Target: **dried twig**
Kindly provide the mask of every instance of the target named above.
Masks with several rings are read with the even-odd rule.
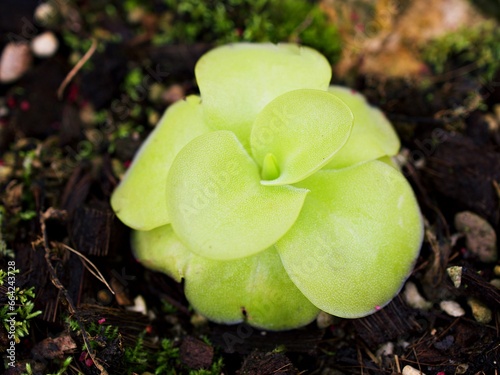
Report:
[[[92,39],[92,43],[89,49],[81,59],[77,63],[65,78],[58,89],[57,94],[58,98],[61,100],[64,91],[66,87],[71,81],[78,72],[88,60],[89,60],[96,50],[98,44],[96,39]]]
[[[94,364],[100,371],[102,375],[108,375],[107,371],[104,368],[98,361],[92,348],[90,342],[88,335],[84,327],[79,318],[77,311],[71,298],[57,276],[56,270],[52,264],[50,257],[50,250],[46,226],[47,219],[62,218],[66,216],[66,211],[56,210],[51,207],[40,215],[40,222],[43,239],[43,244],[45,252],[45,257],[49,270],[52,283],[63,295],[67,302],[69,311],[74,317],[82,333],[82,337],[88,352]]]
[[[110,292],[114,295],[115,293],[104,277],[95,265],[86,257],[83,254],[72,248],[63,243],[56,243],[62,246],[66,249],[74,253],[79,256],[85,268],[108,288]]]

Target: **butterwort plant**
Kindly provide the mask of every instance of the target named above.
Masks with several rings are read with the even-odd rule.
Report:
[[[136,256],[145,266],[164,272],[179,282],[184,279],[186,296],[194,309],[211,320],[221,323],[245,322],[262,329],[279,330],[301,327],[314,320],[320,310],[340,317],[353,318],[365,316],[383,307],[396,295],[411,271],[421,245],[423,228],[419,207],[409,184],[389,159],[399,151],[400,143],[390,123],[378,109],[369,105],[363,96],[345,88],[330,85],[332,67],[316,50],[292,44],[260,44],[242,43],[218,47],[208,52],[198,61],[195,70],[201,96],[189,96],[171,106],[142,146],[111,199],[112,206],[120,220],[133,229],[133,246]]]

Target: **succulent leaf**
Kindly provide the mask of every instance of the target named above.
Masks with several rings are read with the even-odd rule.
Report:
[[[308,324],[315,318],[319,311],[297,288],[292,282],[283,268],[280,258],[275,249],[272,247],[255,255],[235,260],[225,261],[210,260],[200,257],[195,257],[190,264],[187,272],[185,288],[186,295],[193,307],[215,322],[224,323],[237,323],[245,321],[255,327],[273,330],[279,330],[290,329]]]
[[[207,123],[214,130],[232,130],[247,149],[252,125],[257,115],[271,100],[284,93],[297,89],[306,88],[327,90],[331,77],[331,68],[326,58],[311,48],[289,44],[262,44],[240,43],[218,47],[207,53],[198,61],[195,70],[196,77],[202,98]]]
[[[132,231],[132,246],[135,256],[144,266],[154,270],[164,272],[179,283],[185,276],[187,266],[194,255],[179,241],[173,230],[171,225],[167,225],[161,226],[149,231]]]
[[[292,226],[299,214],[308,190],[289,186],[266,187],[261,185],[258,167],[231,131],[215,131],[198,137],[183,148],[172,165],[166,184],[167,205],[174,230],[189,250],[201,256],[214,259],[236,259],[257,253],[273,245]]]
[[[391,156],[396,155],[400,147],[400,143],[398,137],[391,124],[379,109],[370,105],[362,95],[348,88],[339,86],[330,86],[328,91],[339,98],[351,109],[354,114],[354,123],[350,137],[346,144],[338,152],[325,167],[325,169],[338,169],[354,165],[363,162],[377,159],[384,156]]]
[[[276,245],[284,266],[293,282],[314,305],[331,314],[342,317],[353,318],[368,315],[389,302],[397,293],[410,272],[420,247],[423,230],[419,208],[409,184],[397,170],[379,161],[374,161],[341,170],[322,170],[296,185],[310,189],[299,218],[290,230]]]
[[[251,149],[255,160],[262,166],[269,154],[273,155],[278,165],[279,175],[273,179],[268,179],[263,175],[262,184],[271,186],[295,183],[309,176],[329,162],[348,140],[353,122],[353,115],[350,109],[336,96],[325,91],[306,89],[301,89],[288,92],[271,101],[259,114],[252,128],[251,139]]]
[[[111,198],[111,205],[114,211],[123,223],[132,228],[139,230],[148,230],[169,223],[170,219],[167,211],[166,198],[164,187],[170,167],[177,153],[192,139],[208,131],[203,119],[200,98],[196,96],[190,96],[185,100],[177,102],[170,107],[138,151],[130,167],[119,185],[115,190]]]

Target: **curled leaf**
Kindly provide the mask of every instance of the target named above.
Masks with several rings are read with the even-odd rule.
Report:
[[[286,93],[278,97],[267,105],[259,114],[253,126],[251,136],[251,147],[254,158],[263,168],[263,185],[279,185],[295,183],[307,177],[328,163],[348,140],[353,122],[353,115],[350,109],[336,96],[325,91],[306,89],[301,89]],[[274,177],[276,174],[268,174],[267,161],[270,155],[274,156],[279,174],[273,179],[265,179],[270,176]]]
[[[293,224],[298,216],[308,190],[289,186],[265,187],[261,185],[258,168],[233,133],[228,131],[216,131],[200,136],[191,142],[179,153],[171,167],[166,186],[167,205],[174,230],[184,244],[193,252],[201,256],[214,259],[236,259],[257,253],[273,245]]]

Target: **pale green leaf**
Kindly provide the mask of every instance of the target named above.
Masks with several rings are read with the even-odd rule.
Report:
[[[340,170],[322,170],[297,185],[311,190],[307,197],[301,214],[292,228],[276,245],[284,266],[294,283],[311,302],[324,311],[337,316],[351,318],[368,315],[386,304],[397,294],[412,268],[420,248],[423,230],[420,212],[414,195],[407,181],[396,169],[378,161],[373,161]]]
[[[170,219],[167,211],[165,189],[167,174],[176,155],[190,140],[208,131],[204,124],[199,97],[191,96],[172,105],[166,112],[154,130],[138,151],[129,169],[111,197],[111,205],[119,219],[128,226],[140,230],[148,230],[169,223]]]
[[[326,90],[331,78],[331,68],[326,58],[313,49],[292,44],[261,44],[239,43],[216,48],[204,55],[198,62],[195,69],[195,74],[203,100],[203,104],[207,122],[215,130],[232,130],[247,149],[252,124],[258,114],[271,100],[284,93],[295,89],[306,88]]]
[[[328,163],[348,140],[353,122],[353,116],[351,110],[336,96],[325,91],[306,89],[300,89],[283,94],[272,101],[260,112],[253,126],[251,136],[251,147],[254,158],[263,168],[262,174],[263,180],[262,185],[281,185],[295,183],[307,177]],[[271,154],[278,168],[272,169],[273,173],[268,173]],[[267,180],[270,176],[275,178]]]
[[[276,330],[293,328],[307,324],[315,318],[319,310],[307,300],[291,281],[284,269],[278,255],[273,247],[252,256],[236,260],[218,261],[200,257],[188,251],[173,231],[169,224],[150,231],[133,231],[133,248],[136,257],[144,266],[167,274],[179,282],[185,277],[185,290],[188,300],[198,312],[219,323],[237,323],[245,320],[255,327]]]
[[[396,155],[400,147],[399,139],[391,124],[384,115],[378,108],[371,106],[361,94],[347,88],[339,86],[330,86],[328,91],[338,97],[349,106],[354,115],[354,125],[349,139],[342,149],[336,154],[326,166],[325,169],[337,169],[347,167],[358,163],[377,159],[384,156],[391,156]]]
[[[201,136],[189,143],[178,155],[172,165],[167,181],[166,189],[168,210],[174,230],[189,250],[201,256],[216,259],[236,259],[257,253],[271,246],[292,226],[299,214],[308,190],[288,186],[266,187],[261,185],[258,167],[245,150],[234,134],[228,131],[216,131]]]
[[[189,265],[185,284],[185,290],[188,300],[196,310],[211,320],[220,323],[238,323],[244,321],[255,327],[271,330],[279,330],[290,329],[305,325],[314,320],[319,310],[307,300],[292,282],[283,268],[280,258],[273,247],[252,256],[230,261],[221,261],[211,260],[196,256]]]
[[[182,245],[173,231],[171,225],[165,225],[149,231],[132,231],[132,246],[135,257],[146,267],[158,271],[165,273],[177,281],[180,282],[186,273],[186,268],[190,260],[194,255],[190,252]]]

